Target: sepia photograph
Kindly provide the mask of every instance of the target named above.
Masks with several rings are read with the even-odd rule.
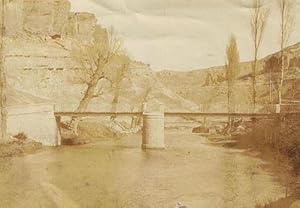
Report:
[[[0,208],[300,208],[300,0],[0,0]]]

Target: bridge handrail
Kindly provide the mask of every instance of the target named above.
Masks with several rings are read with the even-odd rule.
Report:
[[[165,117],[166,116],[206,116],[225,117],[229,116],[234,117],[272,117],[280,115],[279,113],[221,113],[191,112],[164,112]],[[114,116],[112,115],[121,116],[139,116],[143,114],[143,112],[54,112],[55,116],[59,117],[59,116],[80,117],[86,117],[105,116]],[[292,114],[295,115],[300,115],[300,112],[286,112],[280,114],[285,115]]]

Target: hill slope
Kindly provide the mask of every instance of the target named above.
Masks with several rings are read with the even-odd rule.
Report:
[[[167,87],[184,98],[192,101],[199,105],[218,106],[221,108],[227,103],[227,85],[224,74],[224,66],[219,66],[206,69],[197,70],[186,72],[162,71],[157,73],[158,79]],[[273,102],[276,102],[278,84],[280,77],[280,53],[278,52],[259,60],[259,66],[257,78],[258,104],[265,104],[269,103],[269,91],[270,69],[272,73],[273,90]],[[298,43],[285,49],[289,62],[289,67],[285,74],[284,100],[300,100],[300,91],[299,87],[300,79],[300,43]],[[236,82],[235,93],[236,103],[242,105],[249,105],[251,102],[251,62],[245,62],[241,64],[241,73]],[[181,82],[181,86],[177,84]]]
[[[93,43],[95,31],[101,31],[101,41],[107,43],[107,30],[98,25],[95,15],[83,12],[71,12],[71,6],[69,0],[51,0],[47,1],[29,0],[12,0],[7,2],[6,21],[5,53],[6,57],[5,66],[7,70],[8,82],[9,86],[26,91],[35,96],[45,98],[57,104],[56,110],[71,111],[75,109],[83,95],[86,86],[79,82],[76,75],[78,68],[70,53],[76,44],[83,45],[89,45]],[[130,65],[129,75],[121,83],[117,110],[123,111],[140,110],[143,102],[148,100],[150,109],[157,110],[161,104],[165,106],[166,110],[173,110],[188,111],[197,109],[197,105],[189,101],[187,101],[179,95],[166,88],[163,83],[156,79],[156,75],[147,65],[138,62],[132,61]],[[115,92],[110,91],[97,98],[93,99],[88,110],[103,111],[111,111]]]

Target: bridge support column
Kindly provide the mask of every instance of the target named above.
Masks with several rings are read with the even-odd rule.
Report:
[[[164,135],[164,113],[144,113],[143,116],[143,122],[142,143],[142,148],[145,149],[163,149],[165,148]]]
[[[281,111],[281,105],[280,104],[276,104],[275,107],[275,113],[280,113]]]

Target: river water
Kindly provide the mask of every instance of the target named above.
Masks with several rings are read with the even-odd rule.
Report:
[[[37,207],[48,208],[96,207],[113,208],[174,208],[177,201],[191,208],[250,208],[255,207],[255,203],[273,200],[284,195],[284,188],[278,184],[271,174],[262,169],[263,162],[240,151],[208,145],[205,139],[197,135],[182,131],[173,131],[166,132],[166,139],[167,149],[163,151],[142,151],[140,147],[141,139],[139,135],[133,136],[115,141],[109,140],[82,146],[69,146],[46,149],[36,154],[18,158],[0,159],[0,207],[7,208],[33,208]]]

